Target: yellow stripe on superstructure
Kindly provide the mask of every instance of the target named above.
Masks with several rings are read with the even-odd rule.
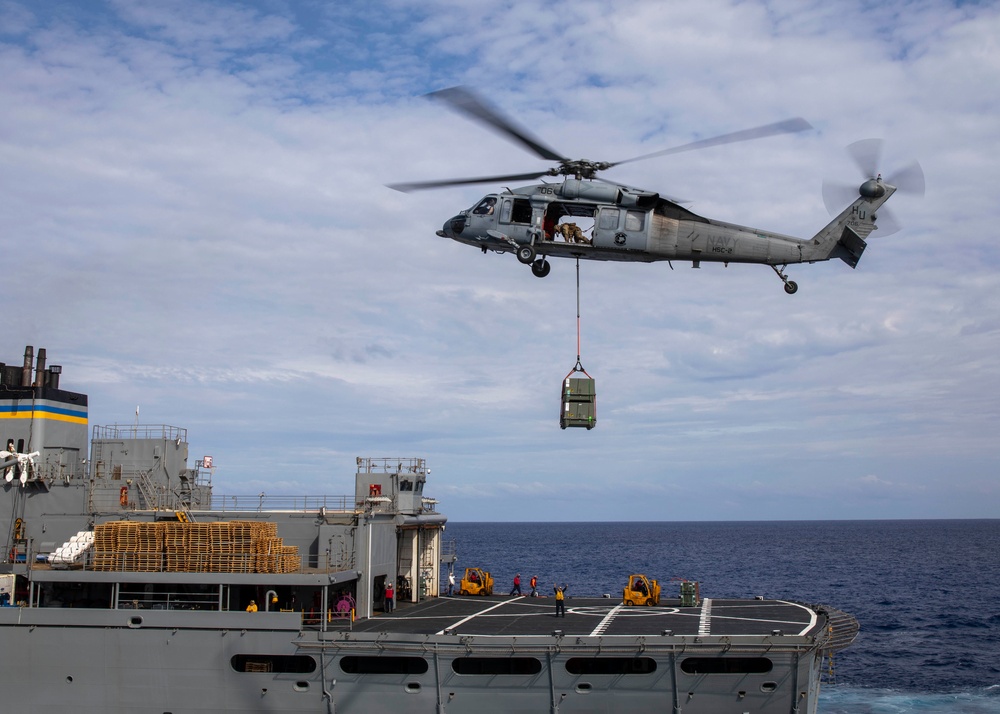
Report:
[[[24,419],[28,420],[35,419],[42,419],[80,424],[87,424],[88,421],[87,416],[78,416],[52,413],[43,411],[24,411],[15,413],[4,412],[0,412],[0,419]]]

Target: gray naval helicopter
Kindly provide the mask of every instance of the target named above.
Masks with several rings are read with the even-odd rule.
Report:
[[[549,257],[631,262],[688,261],[697,269],[702,261],[765,264],[773,269],[790,295],[799,288],[784,272],[788,264],[817,262],[838,258],[855,268],[867,245],[866,240],[876,228],[877,212],[897,190],[923,195],[924,175],[916,161],[884,181],[877,169],[881,151],[881,140],[862,140],[847,148],[866,180],[859,186],[824,182],[823,197],[834,220],[808,240],[701,217],[660,193],[599,179],[597,173],[627,163],[713,146],[802,131],[812,128],[804,119],[797,118],[726,134],[616,162],[602,162],[567,158],[546,145],[475,93],[465,87],[452,87],[427,95],[498,132],[543,159],[558,163],[549,169],[517,174],[392,184],[388,187],[404,192],[460,185],[529,180],[549,176],[563,176],[562,183],[541,183],[489,194],[474,206],[449,219],[436,234],[487,251],[513,254],[539,278],[550,274]],[[894,220],[883,216],[883,235],[899,229]]]

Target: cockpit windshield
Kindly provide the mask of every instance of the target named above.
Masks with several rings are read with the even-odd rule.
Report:
[[[497,201],[496,196],[488,196],[481,201],[473,210],[473,214],[478,215],[493,215]]]

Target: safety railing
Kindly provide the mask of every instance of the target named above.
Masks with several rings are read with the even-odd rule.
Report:
[[[317,512],[323,509],[332,512],[355,512],[354,497],[345,495],[335,496],[284,495],[280,496],[270,496],[265,493],[254,495],[213,495],[210,508],[204,509],[225,512],[243,512],[288,511]]]

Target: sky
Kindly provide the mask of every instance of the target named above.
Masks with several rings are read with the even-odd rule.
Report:
[[[1000,200],[1000,5],[988,2],[820,0],[475,2],[471,0],[26,2],[0,0],[0,248],[5,259],[0,361],[20,365],[25,345],[47,348],[49,364],[63,364],[62,387],[90,394],[90,425],[133,424],[168,424],[188,429],[192,459],[212,454],[216,495],[352,494],[355,457],[420,457],[431,470],[426,492],[453,521],[656,521],[999,517]],[[806,117],[814,130],[652,159],[611,169],[603,178],[683,198],[700,215],[808,239],[830,220],[820,193],[823,179],[861,183],[844,147],[863,138],[885,139],[884,174],[918,159],[927,178],[924,198],[897,194],[887,203],[903,229],[890,236],[874,234],[856,271],[839,261],[788,267],[800,290],[789,296],[766,265],[581,263],[580,359],[596,382],[598,422],[594,430],[558,428],[560,384],[577,360],[575,264],[559,259],[541,281],[510,255],[487,254],[434,235],[446,220],[501,186],[468,186],[403,194],[386,183],[545,170],[545,162],[423,95],[456,84],[471,87],[567,157],[613,161],[792,117]]]

